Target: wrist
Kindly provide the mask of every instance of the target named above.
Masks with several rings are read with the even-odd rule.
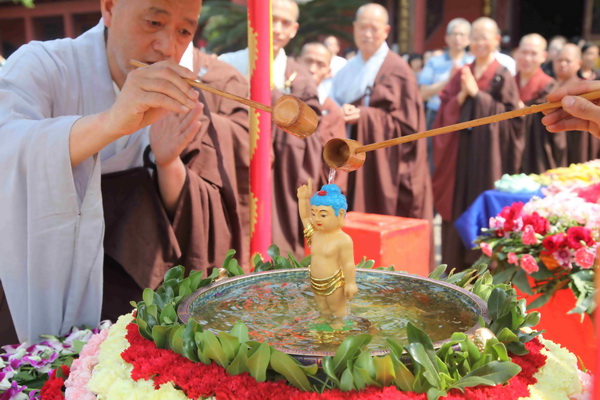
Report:
[[[112,123],[112,118],[110,114],[110,109],[95,115],[96,119],[95,123],[97,132],[104,137],[110,142],[112,142],[130,133],[131,132],[123,132],[119,130],[113,128]]]
[[[183,171],[185,171],[185,167],[180,157],[178,156],[173,159],[167,162],[159,162],[159,160],[155,161],[158,173],[170,175],[175,174],[179,174]]]

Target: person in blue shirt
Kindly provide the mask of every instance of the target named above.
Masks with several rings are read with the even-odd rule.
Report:
[[[426,103],[426,125],[427,129],[431,129],[441,102],[439,94],[450,79],[454,72],[460,69],[464,65],[468,64],[473,61],[473,56],[467,53],[467,48],[470,43],[471,24],[465,18],[455,18],[450,21],[447,26],[445,38],[447,49],[440,55],[429,58],[419,76],[418,81],[420,92],[423,99]],[[427,143],[430,171],[433,172],[433,151],[432,138],[427,138]]]
[[[446,31],[445,40],[448,47],[442,55],[430,57],[420,74],[418,82],[421,94],[423,98],[427,103],[427,109],[426,113],[427,123],[427,129],[431,129],[436,114],[441,102],[438,94],[439,94],[451,77],[453,72],[457,70],[461,67],[473,61],[473,56],[468,54],[466,49],[470,43],[469,37],[471,29],[470,23],[465,18],[455,18],[448,23]]]

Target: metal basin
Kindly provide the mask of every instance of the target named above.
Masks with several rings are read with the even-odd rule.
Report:
[[[423,330],[430,336],[436,347],[441,346],[455,332],[474,333],[479,326],[480,315],[487,324],[489,320],[486,303],[477,296],[455,285],[414,275],[397,272],[366,269],[357,269],[358,294],[349,304],[350,316],[340,325],[322,318],[318,312],[314,296],[309,286],[308,269],[289,269],[250,274],[223,280],[201,289],[186,298],[180,305],[178,311],[179,317],[185,324],[191,317],[211,332],[229,331],[238,320],[247,325],[252,340],[265,341],[304,363],[318,363],[322,357],[335,354],[338,346],[349,334],[370,333],[374,337],[368,347],[373,355],[387,354],[386,338],[392,338],[402,345],[407,343],[406,327],[409,322]]]

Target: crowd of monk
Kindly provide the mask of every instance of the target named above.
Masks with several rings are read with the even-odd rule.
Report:
[[[207,92],[192,91],[181,78],[196,79],[210,86],[243,97],[248,97],[249,49],[217,55],[205,53],[191,44],[200,11],[200,0],[148,1],[101,0],[103,17],[99,24],[78,38],[25,45],[5,61],[0,76],[0,128],[0,162],[9,173],[0,177],[0,208],[4,229],[0,236],[0,283],[0,344],[17,341],[11,319],[20,340],[39,341],[39,334],[64,334],[72,325],[94,325],[101,317],[113,319],[130,310],[130,301],[139,299],[144,287],[156,288],[168,268],[179,264],[208,272],[221,264],[226,252],[233,247],[242,266],[249,269],[251,224],[250,211],[252,201],[249,184],[249,109],[244,105]],[[369,144],[541,103],[554,88],[577,79],[595,79],[595,71],[585,67],[588,48],[564,42],[558,51],[537,33],[523,36],[513,58],[500,52],[500,31],[494,21],[486,16],[470,22],[459,17],[448,24],[445,39],[448,48],[429,58],[418,72],[388,46],[389,18],[386,8],[372,2],[359,8],[352,28],[357,54],[346,60],[335,37],[305,44],[298,55],[286,54],[285,48],[298,31],[298,6],[294,0],[272,0],[273,62],[272,103],[286,93],[298,97],[317,112],[320,119],[316,133],[302,140],[273,125],[272,171],[273,179],[272,240],[284,255],[304,256],[303,226],[297,211],[297,188],[312,179],[316,188],[329,181],[330,170],[322,158],[322,148],[331,138],[349,138]],[[541,172],[547,169],[598,158],[600,141],[585,133],[549,133],[541,123],[542,114],[536,114],[373,151],[357,172],[335,174],[335,181],[347,196],[350,211],[433,220],[437,212],[442,218],[442,262],[461,270],[473,261],[473,253],[462,244],[452,224],[474,199],[504,174]],[[132,58],[152,65],[135,70],[128,65]],[[36,186],[29,182],[50,182]]]

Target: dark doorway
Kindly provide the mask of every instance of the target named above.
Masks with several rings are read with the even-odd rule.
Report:
[[[516,16],[520,22],[513,39],[513,46],[517,46],[520,38],[524,35],[530,33],[538,33],[548,39],[556,35],[563,35],[569,40],[575,37],[581,37],[583,32],[583,22],[584,0],[571,0],[567,2],[558,2],[543,0],[519,0],[517,4]]]

